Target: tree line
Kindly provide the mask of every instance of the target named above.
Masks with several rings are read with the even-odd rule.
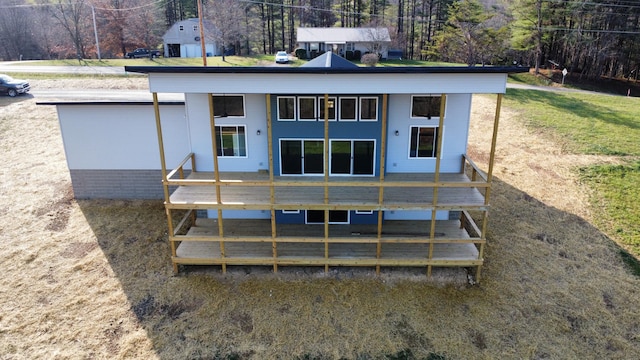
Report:
[[[392,48],[402,50],[405,59],[459,62],[471,65],[523,65],[537,68],[556,66],[588,78],[603,76],[636,78],[640,51],[639,32],[640,2],[627,0],[296,0],[202,0],[203,18],[212,21],[217,27],[217,39],[240,54],[274,53],[279,50],[294,51],[296,46],[296,27],[386,27],[392,35]],[[0,4],[0,55],[1,60],[77,58],[118,57],[137,47],[159,48],[164,32],[177,21],[198,17],[198,0],[3,0]]]

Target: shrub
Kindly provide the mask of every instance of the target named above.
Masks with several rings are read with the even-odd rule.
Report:
[[[354,59],[354,52],[350,50],[349,50],[345,52],[345,58],[350,61]]]
[[[375,67],[379,60],[379,58],[378,54],[372,53],[368,53],[361,57],[361,62],[366,65],[370,67]]]
[[[295,56],[299,59],[306,59],[307,57],[306,53],[307,55],[306,49],[300,48],[299,48],[295,50]]]

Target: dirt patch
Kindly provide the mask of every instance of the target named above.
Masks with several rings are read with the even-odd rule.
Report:
[[[612,241],[590,224],[587,190],[578,183],[574,167],[594,163],[616,162],[615,158],[572,155],[521,125],[518,115],[505,108],[501,120],[482,283],[470,287],[465,273],[443,268],[442,276],[452,281],[427,280],[423,269],[384,269],[378,278],[370,268],[332,269],[327,275],[319,268],[284,268],[276,275],[267,268],[233,268],[225,275],[217,267],[191,268],[174,277],[166,231],[166,218],[161,201],[73,201],[69,192],[70,182],[54,107],[35,106],[34,99],[3,100],[6,105],[0,108],[0,147],[7,165],[0,174],[0,192],[3,198],[0,213],[0,261],[5,272],[0,288],[3,310],[0,316],[0,354],[6,359],[73,358],[208,359],[212,358],[263,359],[268,358],[335,359],[427,358],[432,359],[542,358],[640,358],[640,310],[637,305],[640,281],[626,270]],[[474,97],[469,152],[479,166],[486,168],[495,97]],[[103,88],[102,82],[83,79],[64,85],[70,88]]]

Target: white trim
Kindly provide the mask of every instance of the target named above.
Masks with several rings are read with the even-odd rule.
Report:
[[[415,119],[433,121],[439,121],[440,117],[446,115],[446,105],[445,108],[445,114],[441,114],[438,116],[433,116],[430,118],[423,116],[413,116],[413,99],[416,97],[440,97],[442,102],[442,94],[412,94],[410,99],[409,116],[410,119]]]
[[[297,105],[297,120],[300,121],[317,121],[318,108],[317,103],[317,97],[313,96],[298,96],[296,101]],[[301,113],[302,107],[300,101],[304,99],[309,99],[313,100],[313,112],[312,110],[313,117],[311,118],[302,118]]]
[[[283,210],[285,209],[281,210],[281,213],[284,214],[300,214],[300,210]]]
[[[329,121],[333,121],[333,122],[337,121],[338,115],[339,115],[338,110],[338,97],[336,96],[329,96],[328,98],[331,102],[333,98],[334,119],[329,118]],[[324,96],[319,96],[317,102],[318,106],[318,120],[320,121],[324,121],[324,115],[323,117],[320,110],[324,108],[321,104],[321,102],[324,102]]]
[[[277,96],[276,99],[276,115],[277,121],[296,121],[297,110],[297,106],[296,97],[294,96]],[[291,118],[280,118],[280,99],[293,99],[294,108],[293,111],[293,117]]]
[[[240,135],[238,133],[238,128],[243,126],[244,130],[244,136],[243,134],[244,139],[245,155],[237,155],[225,156],[222,147],[222,139],[216,139],[216,143],[221,146],[221,155],[218,155],[219,158],[248,158],[249,156],[248,136],[247,129],[248,128],[246,124],[216,124],[215,126],[216,128],[220,127],[220,136],[222,136],[222,127],[232,127],[236,128],[236,132],[234,135],[234,140],[238,139]],[[236,151],[236,141],[234,141],[234,154]],[[239,150],[239,146],[237,149]],[[215,134],[215,128],[214,131]],[[216,151],[217,154],[217,148]]]
[[[377,122],[378,120],[378,97],[376,96],[360,96],[358,102],[358,117],[360,121],[365,122]],[[362,100],[366,100],[367,99],[371,99],[375,100],[375,115],[373,119],[363,119],[362,116]]]
[[[215,93],[217,94],[210,94],[213,100],[213,97],[229,97],[233,96],[235,97],[239,96],[242,97],[242,108],[243,116],[228,116],[224,117],[220,116],[216,116],[215,118],[245,118],[247,117],[246,108],[246,99],[245,94],[219,94]],[[215,107],[214,110],[215,112]]]
[[[338,138],[334,139],[329,139],[329,176],[336,176],[341,177],[355,176],[374,177],[376,172],[376,148],[377,144],[376,139],[341,139]],[[353,163],[354,147],[354,141],[368,141],[373,143],[373,157],[372,174],[354,174],[353,171],[354,161]],[[350,142],[351,159],[350,166],[350,174],[337,173],[333,173],[331,165],[332,155],[332,143],[335,141],[339,141]]]
[[[329,221],[328,224],[350,224],[350,215],[351,215],[349,210],[329,210],[329,212],[339,211],[348,213],[347,214],[347,221],[345,222],[333,222]],[[324,222],[308,222],[308,211],[320,211],[324,212],[324,210],[305,210],[304,218],[305,224],[324,224]],[[330,213],[328,217],[331,217]]]
[[[358,215],[372,215],[374,214],[374,210],[355,210],[355,214]]]
[[[440,131],[438,125],[422,125],[416,124],[414,125],[410,125],[409,128],[407,145],[407,158],[410,160],[418,160],[431,159],[435,159],[437,154],[437,145],[438,137],[443,136],[444,130]],[[414,157],[411,156],[412,143],[411,142],[411,133],[413,127],[418,128],[432,128],[436,129],[434,134],[436,135],[434,139],[433,150],[434,156],[430,157],[421,157],[417,156],[417,148],[416,151],[416,156]],[[442,153],[441,156],[442,158]]]
[[[342,97],[339,97],[338,103],[339,101],[339,111],[337,115],[339,121],[350,122],[354,122],[358,121],[359,109],[359,103],[358,96],[346,96]],[[349,118],[345,119],[342,118],[342,100],[348,100],[346,99],[350,99],[354,100],[354,117],[353,119]]]
[[[279,138],[278,148],[279,154],[279,170],[280,176],[324,176],[324,170],[325,172],[324,164],[325,166],[324,157],[324,151],[323,154],[323,159],[322,166],[323,168],[322,173],[310,173],[308,174],[304,173],[304,141],[318,141],[322,142],[324,148],[324,139],[318,138]],[[282,141],[300,141],[302,142],[301,146],[302,158],[301,170],[301,174],[283,174],[282,172],[283,168],[282,163]]]

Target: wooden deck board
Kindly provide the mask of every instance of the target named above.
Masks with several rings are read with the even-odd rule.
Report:
[[[384,182],[399,182],[408,183],[407,187],[385,187],[382,209],[400,209],[429,208],[433,203],[433,187],[415,187],[418,182],[433,182],[433,174],[387,174]],[[335,186],[329,186],[329,204],[345,208],[361,206],[378,207],[379,188],[375,186],[338,186],[342,184],[353,184],[362,181],[375,184],[379,181],[377,177],[331,177],[329,182]],[[322,177],[287,177],[277,176],[275,180],[275,206],[301,207],[313,204],[324,204],[324,187],[320,185],[316,186],[278,186],[276,184],[297,182],[297,185],[322,181]],[[258,186],[224,185],[220,187],[221,205],[238,207],[247,206],[261,206],[266,209],[271,205],[270,190],[269,186]],[[188,205],[209,206],[218,206],[215,186],[179,186],[170,196],[170,206]],[[438,191],[438,206],[484,207],[484,197],[477,188],[457,187],[440,187]],[[268,174],[256,172],[257,173],[220,173],[221,181],[232,181],[236,184],[244,182],[268,181]],[[465,174],[441,174],[440,183],[471,183]],[[197,173],[190,174],[189,179],[200,180],[213,180],[213,173]]]
[[[274,262],[271,243],[225,243],[225,258],[230,264],[235,259],[249,259],[260,260],[267,266]],[[324,260],[324,243],[282,243],[277,246],[277,260],[296,259],[302,260],[307,259]],[[400,266],[405,261],[428,259],[428,244],[384,244],[382,248],[381,259],[397,261]],[[214,242],[189,241],[180,243],[176,252],[177,257],[186,260],[190,258],[197,259],[222,259],[219,243]],[[468,244],[434,244],[434,250],[432,260],[452,261],[473,261],[478,260],[478,252],[476,246]],[[376,260],[376,244],[329,244],[329,259]]]
[[[270,265],[276,262],[280,264],[305,263],[314,264],[331,263],[329,264],[363,265],[380,263],[401,265],[424,264],[429,261],[456,264],[470,264],[480,261],[477,248],[470,240],[465,230],[460,228],[459,221],[437,221],[436,226],[436,241],[450,241],[446,243],[434,243],[432,259],[428,261],[429,243],[400,243],[398,239],[426,241],[429,237],[430,221],[387,221],[383,227],[381,259],[376,259],[376,242],[365,243],[359,242],[361,238],[374,238],[377,234],[376,225],[330,225],[329,258],[325,260],[324,227],[320,225],[280,224],[278,236],[276,239],[277,259],[273,258],[272,239],[264,234],[270,234],[270,220],[225,220],[225,237],[254,237],[259,235],[266,236],[263,242],[224,241],[225,259],[221,255],[217,224],[216,219],[199,219],[182,240],[187,240],[191,236],[209,236],[211,241],[183,241],[179,243],[174,261],[181,263],[199,263],[257,264]],[[332,242],[333,236],[340,237],[342,242]],[[298,241],[302,237],[310,241],[303,242],[288,242]],[[383,242],[392,238],[394,242]],[[292,237],[293,241],[286,238]]]

